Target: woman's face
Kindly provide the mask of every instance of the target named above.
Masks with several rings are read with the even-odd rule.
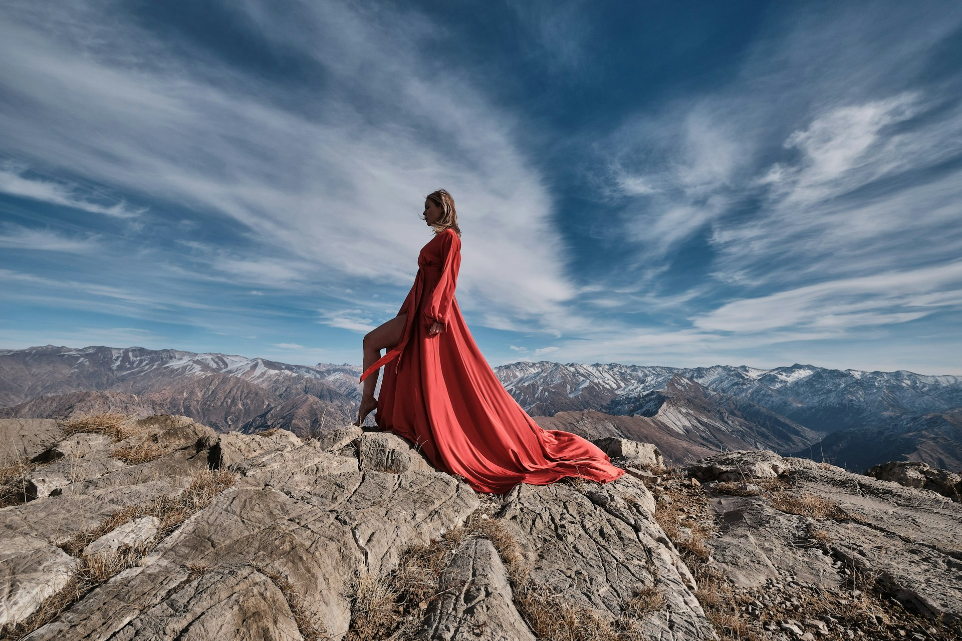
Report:
[[[444,214],[443,208],[431,199],[426,199],[425,201],[424,218],[427,225],[433,225],[439,222],[442,218]]]

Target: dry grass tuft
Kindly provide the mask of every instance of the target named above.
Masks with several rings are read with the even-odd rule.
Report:
[[[168,452],[164,447],[157,442],[156,437],[151,438],[144,438],[138,442],[113,449],[111,453],[112,457],[120,460],[130,465],[140,464],[152,461],[160,458]]]
[[[521,612],[537,638],[555,641],[620,641],[619,635],[605,614],[587,607],[574,605],[568,600],[543,586],[536,587],[528,585],[515,592],[515,599]]]
[[[323,623],[312,616],[310,610],[304,603],[300,594],[288,579],[268,566],[250,562],[249,564],[262,574],[268,577],[279,589],[287,602],[300,633],[305,641],[329,641],[330,637]]]
[[[708,619],[716,629],[724,635],[724,638],[730,638],[746,640],[757,638],[750,633],[746,621],[738,615],[714,611],[705,613]]]
[[[707,539],[711,536],[711,530],[701,521],[692,519],[682,511],[687,506],[687,502],[670,497],[671,501],[657,501],[656,505],[655,518],[661,527],[672,541],[687,563],[689,557],[693,557],[699,561],[707,561],[710,556],[710,552],[706,544]],[[686,486],[689,490],[693,491],[699,489]],[[686,528],[691,533],[684,533],[682,528]]]
[[[12,457],[5,460],[0,467],[0,508],[25,503],[28,499],[27,491],[28,475],[38,466],[24,457]]]
[[[821,547],[825,548],[833,541],[832,536],[825,531],[809,525],[808,537]]]
[[[351,641],[363,641],[388,637],[398,626],[401,621],[402,603],[399,603],[399,595],[393,582],[382,581],[376,576],[365,573],[355,578],[351,586],[352,614],[352,623],[347,639]]]
[[[848,520],[852,517],[838,505],[822,497],[808,493],[790,494],[783,492],[775,492],[770,497],[770,504],[776,509],[786,513],[810,517],[818,519],[831,518],[837,520]]]
[[[714,489],[719,492],[725,494],[739,496],[756,496],[761,494],[761,489],[757,486],[747,483],[725,482],[721,482],[716,485]]]
[[[630,616],[640,619],[663,608],[666,602],[663,593],[653,586],[647,586],[638,590],[623,606],[623,610]]]
[[[110,412],[78,415],[57,422],[65,436],[81,433],[91,433],[108,435],[116,442],[122,440],[136,431],[132,418],[122,413]]]

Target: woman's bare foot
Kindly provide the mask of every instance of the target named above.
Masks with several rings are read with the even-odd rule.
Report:
[[[377,400],[373,397],[366,398],[362,398],[360,406],[357,421],[353,424],[360,427],[368,414],[377,408]]]

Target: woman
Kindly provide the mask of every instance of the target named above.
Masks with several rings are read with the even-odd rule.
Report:
[[[463,477],[476,491],[502,494],[522,482],[544,486],[570,475],[606,483],[620,477],[625,471],[611,465],[609,458],[596,446],[572,433],[542,430],[509,395],[480,352],[466,326],[454,295],[460,262],[460,235],[454,201],[444,189],[432,193],[425,199],[424,221],[435,230],[435,237],[421,249],[417,277],[397,316],[366,335],[363,342],[364,364],[362,400],[356,425],[361,425],[367,415],[376,408],[375,420],[381,430],[389,430],[413,442],[438,470]],[[379,367],[387,365],[378,400],[374,396]],[[381,348],[391,349],[381,358]]]

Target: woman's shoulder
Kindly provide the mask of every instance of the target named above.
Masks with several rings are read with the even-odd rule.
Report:
[[[460,244],[460,237],[453,228],[448,227],[440,232],[437,232],[431,242],[435,242],[439,244]]]

